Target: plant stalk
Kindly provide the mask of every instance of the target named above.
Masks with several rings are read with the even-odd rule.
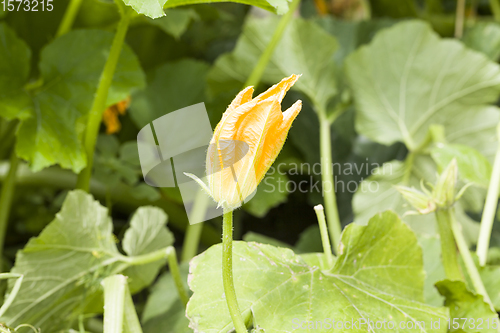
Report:
[[[0,195],[0,273],[2,269],[3,257],[3,250],[8,223],[16,182],[16,176],[19,163],[19,160],[15,152],[16,151],[12,151],[10,161],[10,167],[7,176],[4,181]]]
[[[251,74],[245,83],[244,87],[252,86],[256,86],[260,81],[263,74],[278,44],[281,39],[284,32],[287,26],[291,20],[301,0],[293,0],[290,6],[288,11],[280,20],[269,43],[267,45],[264,51],[260,57],[258,61]]]
[[[184,286],[177,261],[176,251],[174,247],[170,246],[167,250],[167,256],[170,272],[172,276],[177,290],[180,298],[185,307],[189,300],[188,294]]]
[[[104,279],[102,282],[104,289],[104,333],[122,333],[123,329],[124,315],[125,298],[127,283],[126,277],[122,275],[113,275]]]
[[[327,260],[328,268],[331,268],[333,265],[333,260],[332,249],[329,238],[323,206],[318,204],[314,209],[316,213],[320,230],[321,237],[324,253]]]
[[[465,13],[465,0],[457,0],[456,14],[455,23],[455,33],[454,31],[455,38],[462,38],[464,29]]]
[[[238,304],[234,285],[232,269],[232,254],[233,212],[225,210],[223,216],[223,238],[222,247],[223,245],[222,254],[222,274],[225,296],[229,311],[230,314],[237,333],[246,333],[247,331],[246,326],[243,320]]]
[[[198,252],[198,248],[202,231],[204,224],[202,221],[197,223],[188,225],[184,239],[181,257],[181,262],[187,262],[191,260]],[[209,202],[210,198],[201,190],[199,190],[195,198],[190,218],[191,222],[201,221],[205,215]]]
[[[333,245],[332,250],[336,254],[336,249],[340,242],[341,229],[341,225],[339,217],[335,191],[335,185],[332,164],[331,141],[331,135],[330,130],[331,124],[326,116],[326,112],[319,112],[320,132],[321,171],[322,177],[322,185],[326,214],[328,227]]]
[[[84,146],[87,157],[87,166],[81,172],[78,177],[77,188],[81,189],[88,192],[91,178],[95,146],[103,113],[106,107],[106,103],[109,91],[122,48],[124,44],[125,38],[130,22],[130,16],[127,12],[123,12],[112,44],[110,52],[100,79],[99,85],[97,90],[89,116],[84,138]]]
[[[495,21],[500,21],[500,5],[499,0],[489,0],[490,7],[494,17]]]
[[[435,212],[440,236],[441,250],[442,261],[447,279],[452,280],[463,280],[458,261],[457,250],[455,240],[452,229],[452,222],[450,213],[450,209],[440,209]]]
[[[63,35],[71,30],[73,24],[75,19],[83,0],[70,0],[70,2],[67,7],[62,20],[60,24],[56,33],[56,37],[62,36]]]
[[[476,252],[478,256],[480,265],[483,266],[486,264],[491,235],[497,206],[500,189],[500,135],[492,171],[486,199],[481,221],[479,237],[478,239]],[[496,130],[500,132],[500,127]]]
[[[142,329],[136,310],[129,288],[126,285],[125,292],[124,315],[124,326],[123,333],[143,333]]]
[[[483,283],[472,256],[467,243],[464,237],[462,232],[461,227],[456,220],[454,215],[454,211],[450,208],[448,211],[449,219],[451,223],[452,230],[455,240],[469,276],[477,293],[483,296],[484,301],[489,304],[493,311],[494,307]]]

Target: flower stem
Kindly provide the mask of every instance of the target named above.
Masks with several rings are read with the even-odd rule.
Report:
[[[328,264],[328,268],[331,268],[333,265],[333,260],[332,249],[328,233],[324,211],[323,205],[318,205],[314,207],[316,213],[320,230],[322,243],[325,256]]]
[[[463,280],[458,261],[457,250],[455,240],[452,229],[452,222],[450,213],[450,209],[440,209],[435,212],[440,236],[441,246],[441,252],[442,260],[445,272],[447,279],[452,280]]]
[[[233,215],[232,211],[225,211],[223,215],[223,240],[222,244],[223,248],[222,259],[222,274],[225,296],[229,311],[230,314],[237,333],[242,333],[247,332],[246,326],[244,322],[238,304],[234,284],[232,270],[232,244],[233,222]]]
[[[70,30],[73,24],[79,9],[82,3],[82,0],[71,0],[67,7],[62,20],[58,28],[56,35],[56,37],[62,36]]]
[[[331,123],[327,118],[325,112],[319,112],[320,130],[320,141],[321,163],[322,185],[327,219],[328,227],[333,244],[333,251],[336,255],[336,249],[340,241],[341,229],[341,225],[338,212],[335,190],[334,178],[332,164],[331,141],[331,135],[330,131]]]
[[[260,57],[258,61],[251,74],[245,83],[244,87],[252,86],[256,86],[260,81],[263,74],[272,56],[277,45],[281,39],[284,32],[287,26],[291,20],[301,0],[293,0],[290,6],[288,11],[280,20],[269,43],[267,45],[264,51]]]
[[[103,112],[105,110],[108,94],[123,45],[130,21],[130,15],[125,10],[122,14],[111,48],[110,52],[100,79],[99,85],[97,90],[89,116],[84,138],[84,146],[87,157],[87,167],[83,169],[79,175],[77,183],[77,188],[87,191],[89,191],[90,182],[92,171],[94,153],[95,147]]]
[[[484,285],[481,278],[474,261],[472,257],[467,243],[464,237],[462,232],[461,227],[456,220],[453,210],[449,208],[448,213],[450,222],[453,234],[460,253],[465,265],[468,274],[470,278],[477,293],[483,296],[484,301],[490,305],[492,309],[494,309],[493,305]]]
[[[2,189],[0,195],[0,273],[2,269],[3,257],[3,250],[5,238],[6,233],[8,225],[8,221],[16,182],[16,175],[19,163],[19,160],[15,152],[16,151],[12,151],[10,161],[10,167],[6,178],[3,184]]]
[[[500,186],[500,133],[498,134],[499,140],[495,157],[486,199],[480,226],[480,230],[476,252],[479,258],[479,262],[482,267],[487,263],[487,257],[491,235],[498,201]],[[500,124],[497,130],[500,132]]]
[[[102,282],[104,289],[104,333],[122,333],[123,329],[124,314],[125,296],[126,285],[127,285],[126,277],[122,275],[113,275],[104,279]]]
[[[197,254],[200,238],[203,228],[204,223],[200,222],[196,223],[196,222],[202,220],[206,212],[210,198],[201,190],[199,190],[194,200],[193,208],[191,212],[190,220],[196,224],[188,225],[185,236],[182,250],[181,261],[186,262],[190,260]]]
[[[456,14],[455,23],[455,33],[454,31],[455,38],[461,38],[463,34],[464,27],[465,9],[465,0],[457,0]]]

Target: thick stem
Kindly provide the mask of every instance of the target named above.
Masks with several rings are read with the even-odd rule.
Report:
[[[258,62],[254,68],[251,74],[245,83],[244,87],[257,85],[260,81],[263,74],[273,54],[275,49],[281,38],[287,26],[291,20],[301,0],[293,0],[289,8],[289,10],[280,20],[269,43],[267,44],[266,48],[260,57]]]
[[[321,162],[322,184],[328,227],[333,244],[333,252],[336,253],[336,249],[340,242],[341,229],[341,225],[338,212],[335,190],[335,186],[332,163],[331,140],[331,124],[328,120],[324,112],[319,112],[320,130],[320,142]]]
[[[87,157],[87,164],[86,168],[82,170],[78,177],[77,188],[84,190],[88,192],[91,178],[94,154],[95,147],[103,112],[105,111],[108,94],[123,45],[130,21],[130,15],[124,12],[118,25],[117,31],[114,37],[110,52],[100,79],[99,85],[97,90],[89,116],[84,138],[84,146]]]
[[[489,0],[491,10],[496,21],[500,21],[500,5],[499,0]]]
[[[465,13],[465,0],[457,0],[456,14],[455,23],[455,32],[454,34],[456,38],[461,38],[463,34],[464,27]]]
[[[238,305],[234,284],[232,270],[232,251],[233,215],[232,211],[225,211],[223,217],[223,240],[222,244],[223,248],[222,259],[222,274],[225,297],[231,317],[237,333],[246,333],[247,330]]]
[[[491,235],[494,222],[495,215],[497,208],[500,186],[500,142],[499,140],[496,153],[489,185],[486,199],[481,221],[480,230],[476,252],[479,258],[479,262],[482,267],[486,264]]]
[[[190,217],[190,223],[195,222],[195,224],[190,224],[187,228],[185,236],[182,250],[181,261],[186,262],[192,259],[198,252],[198,248],[201,234],[203,229],[204,223],[200,222],[196,223],[197,221],[201,221],[205,215],[210,199],[207,194],[203,190],[199,190],[195,198],[192,211]]]
[[[177,259],[175,248],[171,246],[168,248],[167,255],[170,272],[172,276],[180,298],[184,305],[186,306],[189,300],[189,297],[183,283],[178,264]]]
[[[142,329],[137,313],[134,303],[127,285],[125,289],[124,318],[123,333],[143,333]]]
[[[484,285],[481,278],[471,254],[467,243],[464,237],[462,232],[461,227],[456,220],[453,210],[449,208],[448,212],[454,237],[456,241],[458,248],[464,263],[468,274],[470,278],[477,293],[483,296],[484,301],[490,305],[492,309],[494,309],[493,305]]]
[[[331,268],[333,265],[333,260],[332,249],[329,238],[323,206],[318,204],[314,209],[316,213],[320,230],[321,237],[324,253],[327,260],[328,268]]]
[[[9,171],[5,180],[3,184],[0,196],[0,271],[2,270],[3,256],[3,250],[6,232],[7,231],[8,223],[13,196],[15,188],[16,180],[15,180],[18,167],[19,163],[19,160],[14,150],[11,154]]]
[[[122,275],[115,275],[105,278],[102,282],[104,289],[104,333],[122,333],[123,328],[125,299],[127,283],[126,277]]]
[[[440,236],[442,261],[447,279],[452,280],[463,280],[458,261],[457,250],[455,240],[452,229],[452,222],[450,216],[450,209],[440,209],[436,211],[436,217]]]
[[[82,3],[82,0],[71,0],[66,9],[65,13],[56,33],[56,37],[62,36],[63,35],[69,31],[70,31],[77,14]]]

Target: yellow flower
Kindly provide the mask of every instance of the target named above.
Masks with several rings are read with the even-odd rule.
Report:
[[[284,112],[281,111],[281,103],[286,93],[298,79],[297,74],[286,78],[263,93],[252,99],[253,88],[249,87],[240,92],[226,110],[215,130],[207,152],[206,165],[206,173],[208,181],[208,186],[203,184],[204,188],[220,206],[229,211],[240,206],[252,195],[281,150],[293,121],[301,110],[302,104],[300,99]]]

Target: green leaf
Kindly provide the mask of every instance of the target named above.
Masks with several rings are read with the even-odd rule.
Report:
[[[318,225],[312,225],[307,228],[301,233],[297,242],[294,247],[295,253],[306,253],[319,252],[323,251],[322,243],[321,238],[321,234]]]
[[[242,207],[247,211],[253,215],[262,218],[267,214],[269,210],[287,201],[288,192],[286,186],[288,182],[288,177],[280,172],[276,172],[272,174],[267,174],[263,180],[259,185],[257,189],[257,192],[253,198]]]
[[[489,187],[489,181],[492,171],[491,163],[476,150],[468,146],[455,144],[438,144],[432,149],[431,154],[434,160],[440,168],[444,169],[455,158],[458,166],[460,179],[461,179],[467,182],[473,182],[485,188]]]
[[[196,4],[203,3],[208,3],[225,2],[228,0],[149,0],[124,0],[124,4],[131,6],[137,13],[142,14],[154,19],[165,16],[164,9]],[[288,11],[289,3],[291,1],[285,0],[235,0],[230,2],[242,3],[243,4],[250,5],[262,8],[278,14],[278,15],[282,15]]]
[[[492,61],[497,61],[500,56],[500,24],[493,22],[478,22],[470,28],[466,30],[462,40],[466,46],[472,49],[483,53],[489,57]]]
[[[316,107],[325,109],[329,100],[336,94],[335,74],[333,56],[337,48],[337,41],[329,34],[312,22],[297,18],[292,20],[287,27],[260,81],[270,84],[275,84],[283,78],[293,74],[304,74],[293,87],[308,96]],[[210,72],[208,79],[210,92],[215,95],[234,88],[235,84],[240,86],[246,81],[272,36],[269,32],[275,30],[279,20],[273,16],[265,19],[249,18],[245,24],[244,30],[233,51],[220,57]]]
[[[125,233],[122,244],[124,252],[130,256],[137,256],[153,252],[160,249],[165,248],[173,244],[174,240],[173,234],[165,228],[167,220],[167,216],[161,209],[154,207],[141,207],[136,211],[131,220],[129,229]],[[129,284],[130,292],[135,293],[148,286],[153,282],[162,266],[166,264],[166,258],[161,260],[145,265],[131,267],[124,271],[125,275],[129,276]]]
[[[432,307],[423,303],[424,276],[421,250],[413,233],[394,213],[387,212],[373,217],[368,226],[350,225],[344,231],[340,247],[340,255],[331,271],[321,271],[316,265],[312,266],[290,250],[256,243],[233,242],[233,275],[239,306],[244,318],[248,318],[254,327],[269,332],[295,331],[294,323],[304,321],[315,321],[330,318],[344,322],[369,318],[373,321],[381,320],[404,321],[425,321],[427,332],[446,332],[445,328],[429,329],[430,320],[447,320],[447,311],[442,308]],[[199,332],[211,333],[218,332],[229,332],[233,327],[224,296],[221,272],[221,245],[215,245],[191,261],[189,284],[194,293],[187,306],[187,315],[190,320],[190,327]],[[331,331],[324,327],[316,332]],[[369,331],[365,328],[359,331]]]
[[[190,59],[184,59],[179,61],[165,64],[149,73],[147,77],[147,87],[144,91],[139,91],[132,96],[132,101],[130,109],[130,114],[137,126],[141,128],[156,119],[170,112],[204,101],[205,81],[205,77],[209,68],[206,63]]]
[[[112,230],[112,223],[107,210],[89,195],[81,191],[73,191],[68,194],[61,210],[56,217],[42,232],[38,237],[32,238],[24,248],[18,252],[12,273],[24,274],[24,281],[15,300],[0,321],[14,327],[21,324],[30,324],[44,331],[54,332],[68,328],[88,306],[94,311],[103,311],[94,305],[102,298],[100,286],[101,280],[108,276],[119,273],[130,267],[130,258],[119,253]],[[161,236],[167,231],[158,231],[158,225],[164,221],[155,220],[162,217],[156,208],[143,208],[134,220],[134,228],[141,222],[144,231],[157,231]],[[154,235],[142,233],[143,238],[133,229],[127,237],[126,248],[130,251],[153,249],[152,244],[159,245],[159,239]],[[147,220],[141,219],[141,214],[151,218]],[[9,293],[14,283],[9,283]],[[143,279],[152,279],[142,274]],[[150,269],[146,264],[144,268]]]
[[[420,235],[418,238],[419,243],[423,251],[423,255],[424,267],[426,274],[424,289],[424,297],[426,303],[435,306],[441,306],[443,303],[443,298],[439,293],[435,287],[436,282],[445,279],[445,274],[441,259],[441,244],[439,235]]]
[[[92,30],[78,30],[66,34],[50,43],[42,52],[39,66],[43,83],[42,87],[34,91],[32,117],[23,121],[17,134],[17,142],[16,151],[19,156],[29,161],[33,170],[37,171],[54,164],[58,164],[65,168],[69,168],[78,173],[86,164],[86,158],[81,141],[82,132],[84,128],[83,124],[90,109],[97,87],[113,38],[113,34],[104,31]],[[144,86],[144,76],[137,59],[130,49],[125,45],[122,52],[108,96],[107,105],[114,104],[126,98],[133,88]]]
[[[188,327],[189,322],[185,315],[185,308],[179,297],[171,274],[168,272],[161,275],[158,280],[151,289],[142,317],[144,333],[187,333],[194,331]],[[181,276],[187,290],[187,282],[188,270],[189,266],[183,263],[180,267]]]
[[[361,47],[346,60],[347,74],[356,98],[357,110],[356,125],[358,132],[377,142],[384,144],[391,144],[398,141],[404,142],[410,150],[415,150],[425,140],[430,124],[444,125],[447,142],[460,143],[473,147],[488,157],[492,157],[494,153],[492,142],[496,141],[495,127],[499,119],[498,108],[487,105],[496,101],[500,92],[500,67],[481,54],[465,48],[460,41],[440,39],[427,24],[419,21],[410,21],[398,24],[379,33],[368,46]]]
[[[24,119],[30,116],[32,106],[30,98],[23,89],[27,81],[30,71],[31,51],[25,42],[17,37],[15,33],[4,23],[0,23],[0,57],[0,116],[10,120],[15,118]]]
[[[493,312],[489,305],[485,303],[482,296],[471,292],[463,281],[455,281],[445,280],[437,283],[436,286],[441,294],[446,297],[445,305],[450,308],[450,324],[451,328],[448,332],[464,332],[468,333],[485,332],[498,332],[499,317],[497,313]],[[482,319],[482,329],[478,328],[479,323],[478,319]],[[458,324],[458,329],[453,323],[454,318]],[[470,320],[466,321],[460,318],[474,319],[474,321]],[[497,326],[493,328],[493,322],[496,322]],[[489,323],[489,329],[487,325],[487,319]],[[445,322],[446,326],[449,323]]]
[[[199,19],[197,12],[193,9],[171,9],[166,12],[166,16],[156,19],[147,19],[150,23],[157,26],[161,29],[166,33],[178,39],[188,29],[190,21]]]

